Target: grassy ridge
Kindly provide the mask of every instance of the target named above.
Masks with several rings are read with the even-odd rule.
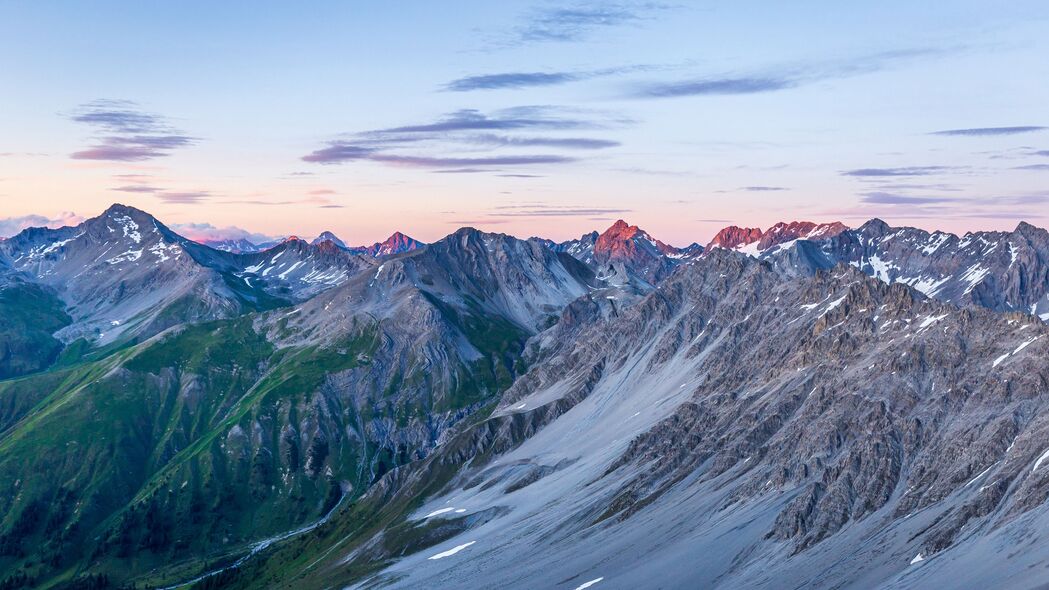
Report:
[[[481,354],[435,371],[411,349],[402,356],[384,348],[382,325],[370,317],[352,320],[337,341],[295,348],[277,348],[255,327],[256,315],[178,327],[148,342],[112,348],[105,357],[67,353],[48,371],[0,383],[0,571],[37,580],[40,588],[56,587],[89,574],[115,585],[131,580],[158,585],[187,577],[244,554],[252,541],[298,527],[324,515],[346,493],[355,498],[386,471],[418,457],[419,449],[390,438],[389,429],[428,433],[432,416],[481,408],[512,382],[527,332],[504,320],[483,315],[478,308],[441,307],[442,316]],[[454,353],[455,343],[440,343]]]
[[[16,283],[0,291],[0,379],[15,377],[42,370],[55,362],[64,345],[52,335],[57,331],[73,321],[64,310],[64,304],[50,291],[37,285]]]

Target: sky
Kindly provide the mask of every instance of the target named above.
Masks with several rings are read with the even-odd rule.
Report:
[[[704,242],[727,224],[766,228],[779,220],[841,221],[854,227],[875,216],[896,224],[951,231],[1010,230],[1021,220],[1049,226],[1049,4],[1043,0],[922,2],[636,1],[607,2],[483,1],[92,1],[0,1],[0,237],[32,225],[64,225],[98,214],[114,201],[136,206],[194,238],[312,236],[329,229],[351,244],[370,244],[398,230],[428,242],[466,226],[518,235],[568,239],[624,218],[672,245]]]

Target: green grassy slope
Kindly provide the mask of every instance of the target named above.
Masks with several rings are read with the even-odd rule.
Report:
[[[503,320],[449,307],[441,312],[482,357],[436,372],[404,355],[387,349],[382,324],[370,318],[354,319],[335,342],[294,348],[276,348],[257,328],[258,315],[180,327],[146,342],[114,350],[107,356],[63,359],[51,370],[0,383],[0,572],[8,572],[10,584],[32,581],[40,588],[57,588],[67,584],[158,585],[184,579],[245,554],[253,542],[317,520],[345,497],[355,498],[387,470],[422,456],[435,433],[432,415],[475,412],[511,383],[526,333]]]
[[[62,343],[51,335],[58,330],[70,324],[72,320],[64,311],[64,304],[49,290],[32,284],[16,283],[0,290],[0,380],[39,371],[51,365],[57,358],[63,347]]]

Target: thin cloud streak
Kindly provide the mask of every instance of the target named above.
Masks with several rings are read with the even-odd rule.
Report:
[[[564,138],[558,137],[518,137],[489,134],[484,134],[465,138],[465,141],[479,144],[509,147],[557,147],[571,149],[601,149],[621,146],[621,143],[617,141],[591,138],[571,137]]]
[[[197,139],[184,134],[168,125],[165,119],[157,115],[141,111],[135,102],[118,100],[97,100],[80,106],[76,112],[68,118],[73,121],[96,128],[99,132],[95,146],[70,154],[71,159],[135,162],[168,156],[175,150],[195,144]]]
[[[511,45],[535,42],[573,42],[585,40],[594,32],[600,29],[640,23],[657,13],[668,10],[671,6],[654,2],[634,3],[598,2],[565,6],[535,9],[526,14],[524,23],[512,30],[506,43]]]
[[[952,168],[944,166],[916,166],[914,167],[878,168],[865,168],[849,170],[840,173],[842,176],[855,177],[895,177],[924,176],[938,174],[951,170]]]
[[[317,150],[303,157],[303,161],[314,163],[329,164],[366,160],[403,166],[427,168],[455,168],[485,166],[508,166],[546,164],[561,164],[575,161],[574,158],[556,155],[533,155],[478,157],[439,157],[400,155],[381,153],[376,150],[333,141],[328,147]]]
[[[251,231],[235,226],[229,226],[219,227],[207,222],[195,223],[191,222],[171,224],[171,229],[186,238],[198,242],[233,240],[239,240],[243,239],[255,244],[262,244],[279,238]]]
[[[167,203],[178,204],[195,204],[200,203],[212,197],[212,194],[206,191],[190,191],[188,192],[162,192],[155,195],[161,200]]]
[[[947,203],[967,200],[957,197],[915,196],[878,191],[861,194],[861,202],[871,204],[891,204],[895,205],[904,204],[926,204]]]
[[[789,191],[790,189],[785,187],[771,186],[747,186],[745,187],[741,187],[741,191],[742,190],[750,192],[768,192]]]
[[[0,218],[0,236],[5,238],[13,236],[28,228],[35,227],[43,227],[56,228],[66,226],[74,226],[83,222],[85,218],[72,212],[63,212],[54,217],[50,217],[37,214]]]
[[[560,154],[499,154],[471,157],[455,155],[405,154],[400,151],[406,147],[425,148],[445,148],[449,145],[490,147],[494,149],[542,147],[572,150],[595,150],[620,146],[619,142],[600,138],[547,136],[516,136],[490,131],[540,130],[555,131],[606,126],[588,118],[579,116],[579,111],[546,106],[528,106],[501,110],[488,114],[472,109],[455,111],[433,122],[392,127],[350,134],[348,139],[333,140],[301,158],[305,162],[324,164],[369,161],[407,167],[456,169],[459,173],[474,172],[482,168],[524,166],[544,164],[562,164],[574,162],[576,158]]]
[[[1010,127],[995,127],[952,129],[933,132],[929,135],[948,136],[976,137],[995,136],[1004,136],[1036,132],[1045,130],[1048,127],[1040,126],[1012,126]]]
[[[628,96],[633,98],[650,99],[688,97],[743,95],[777,92],[827,80],[848,78],[884,70],[896,64],[915,60],[920,58],[942,55],[957,49],[934,49],[920,48],[881,52],[842,60],[786,65],[770,68],[764,71],[742,72],[706,76],[670,82],[651,82],[634,85]]]
[[[457,92],[532,88],[559,85],[605,77],[657,69],[665,66],[641,65],[630,65],[589,70],[541,72],[508,72],[467,76],[455,79],[444,85],[443,90]]]
[[[753,94],[777,91],[796,86],[799,81],[783,78],[722,78],[718,79],[704,79],[671,83],[653,84],[643,87],[635,93],[635,97],[650,98],[662,98],[692,96],[735,95]]]
[[[549,115],[552,110],[548,107],[525,107],[497,112],[494,116],[488,116],[475,109],[463,109],[453,112],[442,119],[432,123],[396,127],[377,130],[365,134],[384,136],[402,133],[406,134],[462,131],[495,130],[506,130],[532,128],[551,130],[572,129],[593,127],[593,123],[579,119],[572,119]]]
[[[164,189],[156,187],[144,185],[126,185],[128,186],[123,186],[111,188],[110,190],[121,192],[150,194],[163,191]]]
[[[457,92],[465,92],[477,90],[510,89],[555,85],[580,80],[580,75],[566,72],[512,72],[508,73],[468,76],[454,80],[445,85],[445,90]]]

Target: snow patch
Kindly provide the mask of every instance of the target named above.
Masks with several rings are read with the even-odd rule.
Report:
[[[944,314],[939,316],[930,316],[923,320],[919,325],[919,329],[926,328],[936,322],[948,317],[949,314]]]
[[[476,541],[471,541],[464,544],[455,547],[449,550],[442,552],[436,554],[428,558],[428,560],[435,560],[440,559],[454,555],[463,550],[476,543]]]
[[[1036,471],[1045,460],[1049,459],[1049,449],[1048,449],[1042,453],[1036,461],[1034,466],[1032,470],[1032,473]]]

